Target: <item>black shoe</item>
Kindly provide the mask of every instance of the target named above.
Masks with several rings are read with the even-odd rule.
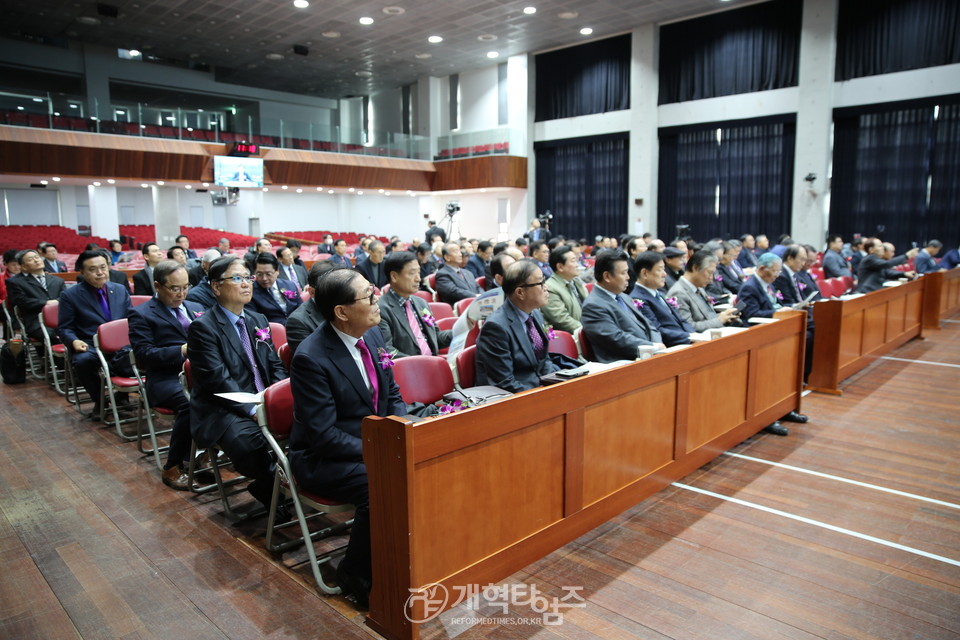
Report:
[[[342,595],[352,597],[358,609],[365,610],[369,610],[369,594],[371,585],[369,581],[348,572],[344,568],[342,560],[337,568],[336,573],[337,585],[340,587]]]
[[[808,416],[798,413],[794,411],[790,411],[789,413],[781,417],[780,420],[782,420],[797,423],[807,423],[809,419]]]
[[[776,421],[764,428],[763,431],[769,433],[780,436],[787,436],[789,432],[788,428],[784,426],[777,421]]]
[[[247,490],[254,498],[268,509],[270,507],[272,495],[272,483],[267,483],[255,480],[249,483]]]

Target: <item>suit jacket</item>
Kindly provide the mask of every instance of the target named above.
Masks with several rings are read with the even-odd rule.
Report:
[[[470,257],[465,268],[473,274],[476,279],[484,276],[486,271],[486,263],[476,254],[470,255]]]
[[[292,361],[291,387],[294,403],[294,418],[289,441],[289,458],[295,479],[307,489],[320,490],[363,463],[361,428],[363,419],[368,416],[406,415],[409,411],[402,399],[391,369],[377,366],[378,353],[388,349],[378,328],[374,326],[364,334],[363,339],[372,355],[379,389],[378,404],[374,407],[371,396],[347,347],[331,326],[325,323],[301,343]]]
[[[382,261],[378,264],[374,264],[371,260],[367,259],[355,265],[354,270],[362,275],[375,287],[381,288],[389,282],[386,274],[384,262]]]
[[[739,273],[731,266],[720,264],[718,263],[715,273],[721,277],[720,283],[723,289],[723,293],[737,294],[743,282]]]
[[[626,309],[622,306],[606,291],[597,285],[590,293],[582,309],[582,324],[598,362],[610,362],[618,360],[636,360],[639,346],[660,343],[662,339],[660,334],[634,304],[632,300],[621,294],[617,296],[626,303]]]
[[[379,304],[381,315],[380,329],[387,346],[397,351],[396,357],[420,355],[420,351],[410,326],[400,297],[391,290],[380,298]],[[422,332],[430,348],[432,355],[437,355],[440,348],[448,347],[452,340],[452,331],[437,329],[435,319],[432,324],[424,321],[424,315],[433,318],[427,302],[416,296],[410,296],[410,300]]]
[[[906,256],[902,255],[886,260],[869,253],[861,262],[858,274],[859,285],[857,289],[857,293],[868,293],[882,288],[884,280],[897,279],[902,273],[892,270],[892,267],[908,262]]]
[[[755,317],[772,318],[776,309],[767,292],[766,284],[759,280],[756,276],[752,276],[742,285],[738,299],[737,306],[741,311],[743,318],[747,319]]]
[[[821,300],[823,297],[819,289],[819,286],[815,278],[806,270],[802,270],[796,273],[800,280],[807,286],[800,292],[804,299],[809,296],[811,292],[816,292],[816,295],[812,298],[811,302],[815,302]]]
[[[823,260],[823,271],[826,278],[837,278],[845,276],[852,276],[851,266],[841,254],[832,250],[828,250],[824,253]]]
[[[69,271],[68,270],[64,262],[60,260],[56,260],[56,269],[53,268],[53,264],[45,258],[43,259],[44,269],[45,272],[57,272],[61,273]]]
[[[247,304],[247,308],[252,308],[259,313],[267,317],[269,322],[275,322],[286,325],[288,315],[303,303],[295,284],[282,278],[277,278],[276,283],[284,300],[283,307],[279,306],[270,291],[255,283],[253,287],[253,294],[251,301]]]
[[[311,299],[296,309],[288,316],[286,325],[287,335],[287,343],[290,347],[291,353],[295,353],[299,345],[318,327],[325,322],[317,309],[315,302]]]
[[[858,277],[859,277],[859,268],[862,261],[865,256],[859,252],[855,252],[851,255],[850,264],[852,273]]]
[[[488,317],[482,327],[476,343],[476,385],[492,385],[514,393],[540,386],[540,377],[561,369],[546,352],[543,358],[537,359],[524,322],[515,306],[507,300],[504,304]],[[543,318],[537,309],[531,315],[546,347],[548,339],[544,329]]]
[[[743,268],[754,268],[758,263],[758,259],[754,251],[743,247],[737,259],[738,264]]]
[[[678,314],[685,322],[694,327],[695,332],[701,332],[713,328],[720,328],[724,326],[723,322],[706,299],[706,294],[702,289],[698,290],[682,278],[668,290],[667,298],[672,298],[676,301]]]
[[[669,291],[683,275],[682,271],[678,272],[673,271],[669,266],[665,264],[666,278],[665,286],[661,291],[666,295]]]
[[[773,284],[774,290],[780,292],[783,298],[780,304],[787,305],[793,305],[801,302],[811,293],[816,292],[819,296],[819,288],[814,282],[814,287],[811,291],[809,282],[805,281],[802,274],[809,275],[802,271],[789,274],[785,266]],[[807,327],[808,333],[814,330],[813,306],[806,309],[808,316]]]
[[[350,260],[346,255],[340,256],[333,254],[327,260],[331,262],[336,265],[347,268],[354,268]]]
[[[685,321],[673,307],[667,303],[662,295],[654,296],[645,288],[637,284],[633,290],[630,297],[644,302],[641,311],[653,327],[658,329],[664,344],[669,347],[681,344],[690,344],[689,334],[695,331],[693,326]]]
[[[435,235],[439,235],[442,242],[446,243],[447,237],[445,230],[444,230],[438,226],[433,226],[425,232],[425,242],[431,243],[431,237]]]
[[[915,266],[914,270],[919,274],[929,273],[938,271],[940,268],[937,264],[934,258],[927,253],[926,249],[921,249],[918,253],[915,259]]]
[[[330,255],[334,254],[334,248],[332,244],[322,243],[318,245],[317,250],[318,254],[330,254]]]
[[[99,326],[107,321],[100,306],[99,298],[94,289],[84,281],[63,292],[60,298],[58,331],[62,341],[69,347],[73,340],[81,340],[93,347],[93,338]],[[128,289],[112,282],[107,282],[106,285],[109,308],[112,316],[111,321],[129,317],[133,309]]]
[[[43,340],[42,327],[38,315],[49,300],[57,300],[63,291],[65,284],[61,278],[56,276],[45,276],[46,291],[35,277],[25,273],[21,273],[7,278],[6,283],[10,305],[18,307],[20,312],[24,327],[29,337],[39,340]]]
[[[540,227],[536,229],[531,229],[524,233],[524,236],[528,238],[531,243],[538,241],[545,241],[549,240],[550,236],[546,229]]]
[[[197,303],[204,309],[209,309],[217,303],[210,285],[208,278],[204,277],[197,286],[192,288],[187,295],[186,300]]]
[[[299,285],[300,290],[303,290],[307,283],[308,272],[305,267],[294,263],[292,266],[295,278],[295,282]],[[280,267],[280,273],[283,278],[290,280],[287,270],[287,267],[281,264]]]
[[[187,333],[169,308],[156,297],[134,308],[128,319],[130,343],[139,364],[147,372],[146,383],[147,390],[151,397],[160,397],[152,391],[157,387],[176,384],[185,359],[182,355],[181,346],[187,343]],[[185,301],[183,305],[191,322],[204,315],[204,310],[196,303]]]
[[[462,269],[458,275],[456,270],[445,263],[436,273],[436,286],[438,295],[441,301],[452,305],[462,299],[474,297],[481,292],[470,272]]]
[[[108,278],[110,282],[123,286],[129,293],[130,289],[130,281],[125,272],[113,269],[110,269]]]
[[[547,304],[542,310],[543,315],[549,324],[554,328],[572,333],[581,326],[582,303],[574,296],[567,281],[558,275],[554,274],[547,281],[547,288],[549,295]],[[580,278],[574,278],[572,282],[581,296],[581,300],[586,300],[588,294]]]
[[[206,273],[200,264],[198,265],[192,268],[188,269],[188,274],[189,284],[193,287],[197,286],[206,276]]]
[[[192,434],[201,446],[207,446],[218,441],[231,424],[250,419],[254,405],[237,403],[214,395],[226,392],[243,392],[256,393],[255,379],[248,359],[235,327],[218,304],[191,323],[188,333],[188,356],[191,362],[193,385],[190,398]],[[249,309],[244,309],[245,325],[263,383],[267,386],[287,377],[282,365],[270,340],[260,340],[256,334],[257,328],[264,329],[268,327],[267,317]]]
[[[146,267],[133,276],[133,295],[144,295],[153,296],[155,293],[152,275],[148,274],[148,270]]]
[[[960,264],[960,252],[956,249],[952,249],[945,254],[941,259],[939,265],[941,268],[948,269],[954,268]]]

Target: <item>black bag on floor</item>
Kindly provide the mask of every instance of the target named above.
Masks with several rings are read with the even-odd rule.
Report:
[[[24,344],[19,341],[14,342],[8,341],[0,347],[0,374],[5,384],[20,384],[26,382],[26,355],[24,351]]]

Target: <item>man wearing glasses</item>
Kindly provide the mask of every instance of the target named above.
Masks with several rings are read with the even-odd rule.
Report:
[[[189,325],[187,356],[191,363],[193,383],[190,402],[192,434],[198,445],[204,447],[215,445],[228,454],[238,472],[254,481],[247,487],[252,496],[267,507],[270,503],[275,467],[267,444],[255,419],[255,404],[233,402],[215,394],[229,392],[259,393],[272,384],[287,377],[271,339],[267,318],[245,306],[251,299],[254,284],[247,268],[239,256],[231,255],[217,259],[210,267],[208,274],[217,304]]]
[[[548,351],[549,338],[539,309],[546,305],[549,295],[546,285],[547,279],[536,262],[530,259],[523,259],[509,266],[503,278],[504,304],[486,319],[477,339],[476,371],[477,385],[492,385],[511,392],[518,392],[540,386],[540,378],[561,369],[574,368],[580,364],[574,360]]]
[[[302,304],[302,300],[296,283],[280,277],[280,264],[276,257],[269,253],[262,253],[256,257],[254,265],[255,271],[254,275],[256,282],[250,304],[252,309],[267,317],[268,321],[286,325],[287,317]]]
[[[146,390],[151,405],[176,411],[166,463],[162,473],[162,482],[176,490],[189,490],[185,461],[191,449],[190,404],[181,387],[178,377],[187,353],[187,334],[191,323],[204,314],[200,304],[185,301],[190,288],[188,272],[184,266],[174,260],[162,260],[153,269],[155,297],[134,309],[129,318],[130,343],[136,356],[138,364],[146,374]]]

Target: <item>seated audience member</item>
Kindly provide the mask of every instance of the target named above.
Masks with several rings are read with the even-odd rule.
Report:
[[[583,305],[581,323],[598,362],[610,362],[620,360],[635,360],[639,355],[638,347],[651,346],[657,349],[663,348],[661,336],[630,298],[623,294],[629,283],[626,253],[618,250],[606,250],[598,253],[595,268],[596,284]]]
[[[755,239],[755,247],[754,254],[758,257],[769,250],[769,241],[768,237],[764,234],[758,234]]]
[[[427,243],[420,243],[416,248],[416,255],[420,270],[420,276],[421,280],[420,285],[421,289],[428,290],[428,279],[430,275],[436,272],[437,266],[436,262],[432,257],[432,247]]]
[[[383,243],[378,240],[371,240],[367,246],[367,258],[362,261],[358,261],[354,269],[376,288],[381,289],[388,282],[383,263],[385,255],[385,248]]]
[[[819,294],[819,288],[815,286],[811,289],[801,275],[802,271],[807,264],[808,257],[805,248],[797,244],[788,246],[783,258],[781,272],[774,282],[775,296],[785,305],[789,305],[793,308],[799,310],[806,309],[808,316],[806,328],[805,380],[811,370],[815,329],[813,310],[809,303],[804,301],[811,294]]]
[[[476,252],[470,257],[465,268],[472,273],[475,278],[485,277],[487,266],[493,255],[493,244],[488,241],[483,241],[478,243]]]
[[[144,268],[133,276],[133,295],[138,295],[153,296],[155,292],[153,270],[157,264],[164,260],[164,253],[156,243],[148,243],[142,246],[142,252],[145,262]]]
[[[665,282],[661,292],[665,293],[668,292],[678,280],[682,277],[687,260],[686,246],[684,242],[682,247],[678,247],[670,246],[665,248],[662,253],[664,262],[665,274]]]
[[[200,305],[185,300],[189,287],[189,278],[185,267],[172,260],[163,260],[153,268],[156,294],[151,300],[135,308],[129,317],[130,344],[136,356],[138,364],[146,375],[146,391],[151,405],[176,411],[167,457],[161,476],[163,483],[177,491],[190,489],[185,462],[191,450],[190,404],[178,380],[187,354],[187,338],[190,324],[205,313]]]
[[[859,266],[863,258],[866,257],[867,253],[864,249],[864,243],[865,239],[861,237],[856,237],[850,242],[849,257],[849,261],[852,273],[855,278],[857,278],[859,273]]]
[[[742,269],[752,269],[756,266],[757,256],[755,252],[756,246],[756,239],[750,234],[745,234],[740,237],[741,247],[740,253],[738,254],[737,261]]]
[[[115,239],[109,241],[109,249],[111,257],[111,264],[114,265],[124,256],[123,245],[119,240]]]
[[[726,325],[736,324],[739,313],[735,308],[726,309],[718,314],[713,308],[713,302],[704,289],[705,285],[713,280],[717,261],[716,254],[701,250],[694,253],[686,265],[683,277],[668,291],[667,302],[675,304],[680,317],[697,332],[702,332],[712,328],[720,328]]]
[[[542,241],[531,241],[529,248],[529,255],[540,267],[545,276],[549,278],[553,273],[552,269],[548,263],[550,250],[546,242]]]
[[[189,259],[195,260],[198,258],[195,252],[190,247],[189,238],[185,235],[180,234],[175,240],[175,244],[183,249],[186,258]]]
[[[735,262],[740,253],[740,247],[732,242],[726,241],[722,243],[722,253],[717,266],[716,272],[716,276],[719,276],[719,280],[714,279],[722,286],[725,293],[736,295],[739,291],[744,279],[742,272],[738,271],[739,265]]]
[[[0,275],[0,304],[7,305],[8,295],[6,284],[8,279],[20,273],[20,265],[16,258],[19,252],[15,249],[9,249],[3,252],[3,269]],[[15,326],[10,328],[5,327],[0,336],[12,336],[16,328]],[[6,324],[6,314],[0,314],[0,325]],[[8,312],[11,308],[7,306]],[[9,328],[9,332],[5,331]]]
[[[132,310],[129,290],[125,287],[108,281],[109,273],[109,259],[107,254],[101,250],[83,251],[75,262],[80,274],[80,283],[64,291],[60,297],[58,330],[62,342],[67,346],[76,378],[94,401],[93,418],[98,419],[102,401],[100,391],[99,360],[93,348],[93,340],[99,326],[103,323],[128,317]],[[118,351],[118,357],[110,364],[112,369],[116,365],[118,373],[129,371],[129,355]]]
[[[319,244],[317,248],[318,254],[328,254],[332,255],[334,252],[334,247],[333,238],[331,234],[325,234],[323,237],[323,242]]]
[[[864,242],[864,247],[868,253],[861,261],[858,274],[859,285],[856,291],[860,293],[868,293],[882,288],[884,281],[897,279],[901,277],[909,277],[913,272],[902,272],[894,270],[895,266],[906,263],[909,259],[914,258],[919,252],[918,248],[913,248],[905,254],[887,260],[882,257],[885,251],[883,244],[876,238],[870,238]]]
[[[279,277],[279,263],[274,255],[270,253],[260,253],[255,261],[255,271],[254,275],[256,282],[253,288],[252,301],[248,304],[257,312],[267,317],[269,322],[275,322],[285,325],[289,314],[301,305],[302,301],[295,283]]]
[[[371,238],[361,237],[357,247],[354,252],[353,256],[355,264],[359,265],[362,261],[367,259],[368,253],[368,248]]]
[[[525,258],[507,267],[503,282],[504,304],[488,317],[477,338],[476,365],[476,384],[481,385],[492,385],[511,392],[518,392],[539,386],[541,377],[565,368],[574,368],[580,364],[569,357],[548,352],[549,339],[539,310],[547,303],[546,279],[536,262]]]
[[[237,472],[253,480],[247,489],[253,497],[266,506],[270,505],[275,467],[268,445],[255,418],[255,405],[239,403],[220,397],[216,394],[231,392],[258,393],[275,382],[287,377],[269,336],[269,323],[266,317],[249,308],[254,285],[243,260],[233,254],[216,260],[211,266],[208,274],[217,304],[189,325],[187,354],[191,364],[193,385],[190,398],[190,421],[193,437],[199,447],[209,447],[215,445],[229,456]]]
[[[64,262],[58,259],[58,253],[56,245],[52,243],[45,243],[40,250],[44,259],[44,268],[45,272],[56,273],[60,273],[67,272],[67,268]]]
[[[328,260],[335,265],[344,268],[353,268],[353,265],[350,260],[346,255],[346,240],[338,238],[334,243],[334,251]]]
[[[508,249],[494,256],[490,265],[491,279],[492,285],[489,289],[502,288],[503,280],[508,267],[518,261],[517,257]],[[522,253],[520,259],[523,259]]]
[[[196,286],[192,286],[186,298],[188,301],[197,303],[205,310],[213,306],[216,302],[209,280],[208,275],[210,265],[216,260],[221,257],[221,253],[217,250],[211,249],[204,253],[201,263],[201,267],[204,272],[204,276]]]
[[[300,257],[300,253],[302,248],[302,244],[299,240],[293,239],[288,239],[284,246],[292,251],[292,256],[293,264],[297,265],[305,269],[305,265]],[[278,260],[279,258],[279,251],[278,253]]]
[[[219,239],[216,249],[222,255],[226,255],[230,253],[231,244],[229,239],[224,237]]]
[[[769,250],[782,259],[784,253],[788,245],[795,244],[792,238],[789,234],[781,234],[778,239],[778,243]]]
[[[439,349],[450,346],[453,333],[449,330],[439,330],[426,302],[414,294],[418,291],[420,282],[419,267],[416,257],[412,252],[397,251],[390,254],[384,261],[385,270],[389,279],[390,290],[379,299],[380,313],[380,329],[387,346],[396,352],[396,357],[403,357],[413,355],[438,355]]]
[[[722,242],[718,240],[711,240],[703,245],[702,250],[708,251],[715,255],[717,259],[717,265],[714,271],[714,278],[704,288],[707,293],[719,301],[723,297],[728,295],[727,291],[724,287],[722,281],[722,277],[719,272],[720,261],[723,259],[724,253]]]
[[[453,305],[460,300],[477,296],[481,292],[472,274],[461,268],[462,255],[460,246],[454,242],[443,245],[442,254],[444,263],[437,272],[436,277],[437,292],[440,301]]]
[[[843,246],[843,241],[841,236],[832,234],[827,237],[827,249],[824,253],[822,266],[825,278],[837,278],[853,275],[851,269],[850,263],[845,259],[841,253]]]
[[[308,283],[306,289],[310,294],[311,299],[296,309],[288,316],[286,325],[287,339],[291,354],[295,353],[299,344],[317,328],[323,321],[314,299],[319,278],[328,271],[341,268],[326,260],[314,263],[308,275]]]
[[[931,273],[941,269],[933,258],[938,254],[942,247],[942,243],[938,240],[930,240],[925,247],[918,252],[915,261],[915,271],[919,274]]]
[[[294,263],[295,254],[290,247],[282,247],[276,251],[278,260],[280,264],[280,271],[281,277],[296,284],[298,292],[303,290],[307,283],[307,271],[305,267]]]
[[[42,343],[45,329],[51,339],[56,339],[54,330],[45,328],[41,323],[38,315],[47,304],[58,305],[58,299],[65,287],[64,281],[58,276],[45,276],[43,260],[38,251],[31,249],[16,253],[16,260],[20,267],[20,273],[6,280],[7,294],[10,307],[16,307],[19,311],[27,336]],[[38,344],[38,351],[42,351],[42,347]]]
[[[789,307],[800,310],[805,308],[809,305],[802,303],[791,303],[781,291],[777,290],[774,284],[783,272],[783,260],[771,252],[761,256],[758,260],[758,265],[754,275],[745,282],[738,297],[737,305],[744,319],[757,318],[772,318],[775,312],[785,307]],[[802,247],[794,244],[799,250],[803,251]]]
[[[546,320],[553,328],[573,333],[581,326],[581,312],[583,304],[587,297],[586,288],[578,276],[579,270],[577,257],[570,245],[560,245],[550,253],[550,266],[553,272],[547,281],[548,301],[542,312]]]
[[[960,265],[960,251],[957,249],[952,249],[944,255],[939,264],[942,269],[952,269]]]
[[[247,251],[243,258],[246,265],[251,272],[255,271],[255,261],[258,255],[262,253],[273,253],[272,245],[270,240],[266,238],[259,238],[251,249],[252,250]]]
[[[806,286],[801,288],[805,298],[809,296],[811,292],[817,292],[810,302],[815,302],[824,298],[820,292],[816,277],[809,272],[810,268],[817,262],[817,251],[812,245],[803,245],[806,252],[806,260],[803,266],[797,274],[800,282]]]
[[[683,320],[676,309],[668,303],[660,291],[663,287],[666,277],[662,253],[649,251],[639,254],[635,266],[637,282],[630,296],[642,303],[640,309],[651,325],[659,331],[663,342],[668,347],[683,344],[690,344],[690,334],[694,331],[693,326]]]

